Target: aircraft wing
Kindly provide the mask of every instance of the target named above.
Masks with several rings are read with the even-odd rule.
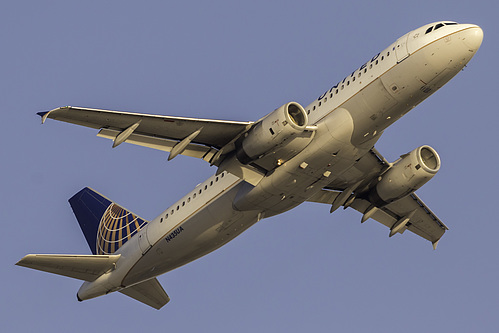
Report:
[[[239,136],[250,128],[253,122],[242,122],[166,116],[105,110],[66,106],[49,111],[37,113],[42,117],[42,124],[48,118],[88,127],[100,130],[98,136],[114,140],[113,147],[125,142],[170,152],[170,159],[180,154],[204,159],[213,164],[220,155],[225,154],[234,149],[234,142]]]
[[[426,239],[432,243],[435,249],[439,240],[448,228],[415,193],[413,193],[405,197],[380,208],[373,208],[374,205],[365,198],[356,198],[348,206],[364,214],[362,222],[369,218],[371,218],[390,228],[390,237],[397,233],[402,234],[406,229]],[[348,191],[349,185],[355,184],[360,188],[371,182],[373,178],[379,176],[386,168],[389,163],[374,149],[370,153],[365,155],[356,165],[338,180],[322,189],[320,192],[308,199],[308,201],[328,204],[332,205],[336,198],[340,196],[344,191]]]

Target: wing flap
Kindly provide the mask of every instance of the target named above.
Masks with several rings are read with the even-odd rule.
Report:
[[[174,146],[178,143],[178,141],[157,137],[139,134],[131,134],[124,142],[141,146],[163,151],[170,152]],[[194,144],[190,143],[182,152],[181,155],[193,157],[208,161],[216,154],[217,150],[204,145]],[[109,129],[101,129],[97,135],[97,136],[113,140],[120,134],[120,131]]]
[[[121,255],[62,255],[40,254],[29,254],[22,258],[16,265],[52,273],[90,282],[95,280],[101,275],[114,267]]]
[[[156,309],[159,309],[165,305],[171,300],[157,279],[153,278],[130,287],[119,291],[122,292],[121,293],[134,299],[138,301],[148,305]]]
[[[339,196],[341,192],[330,190],[325,190],[323,189],[315,194],[306,201],[313,202],[327,204],[332,204],[335,199]]]

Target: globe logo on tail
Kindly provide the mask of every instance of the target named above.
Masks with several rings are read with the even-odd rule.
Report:
[[[120,206],[114,203],[111,203],[104,213],[100,221],[97,234],[96,247],[96,254],[112,254],[116,251],[134,235],[144,227],[147,222],[136,215],[126,210]]]

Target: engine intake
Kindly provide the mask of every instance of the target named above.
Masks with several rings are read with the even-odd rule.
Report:
[[[440,158],[436,151],[430,146],[425,145],[415,149],[409,153],[401,156],[386,173],[379,177],[376,183],[370,191],[368,196],[370,201],[379,207],[395,201],[404,197],[417,190],[430,180],[439,170],[441,165]]]
[[[236,157],[242,164],[247,164],[258,159],[267,153],[276,149],[283,145],[289,139],[293,136],[302,133],[308,125],[308,117],[306,112],[301,105],[295,102],[289,102],[270,113],[260,120],[246,133],[236,142]]]

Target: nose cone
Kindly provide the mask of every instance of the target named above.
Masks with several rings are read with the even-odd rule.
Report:
[[[478,50],[482,43],[483,39],[483,30],[478,26],[474,26],[466,30],[465,33],[462,37],[463,42],[471,51],[475,52]]]

